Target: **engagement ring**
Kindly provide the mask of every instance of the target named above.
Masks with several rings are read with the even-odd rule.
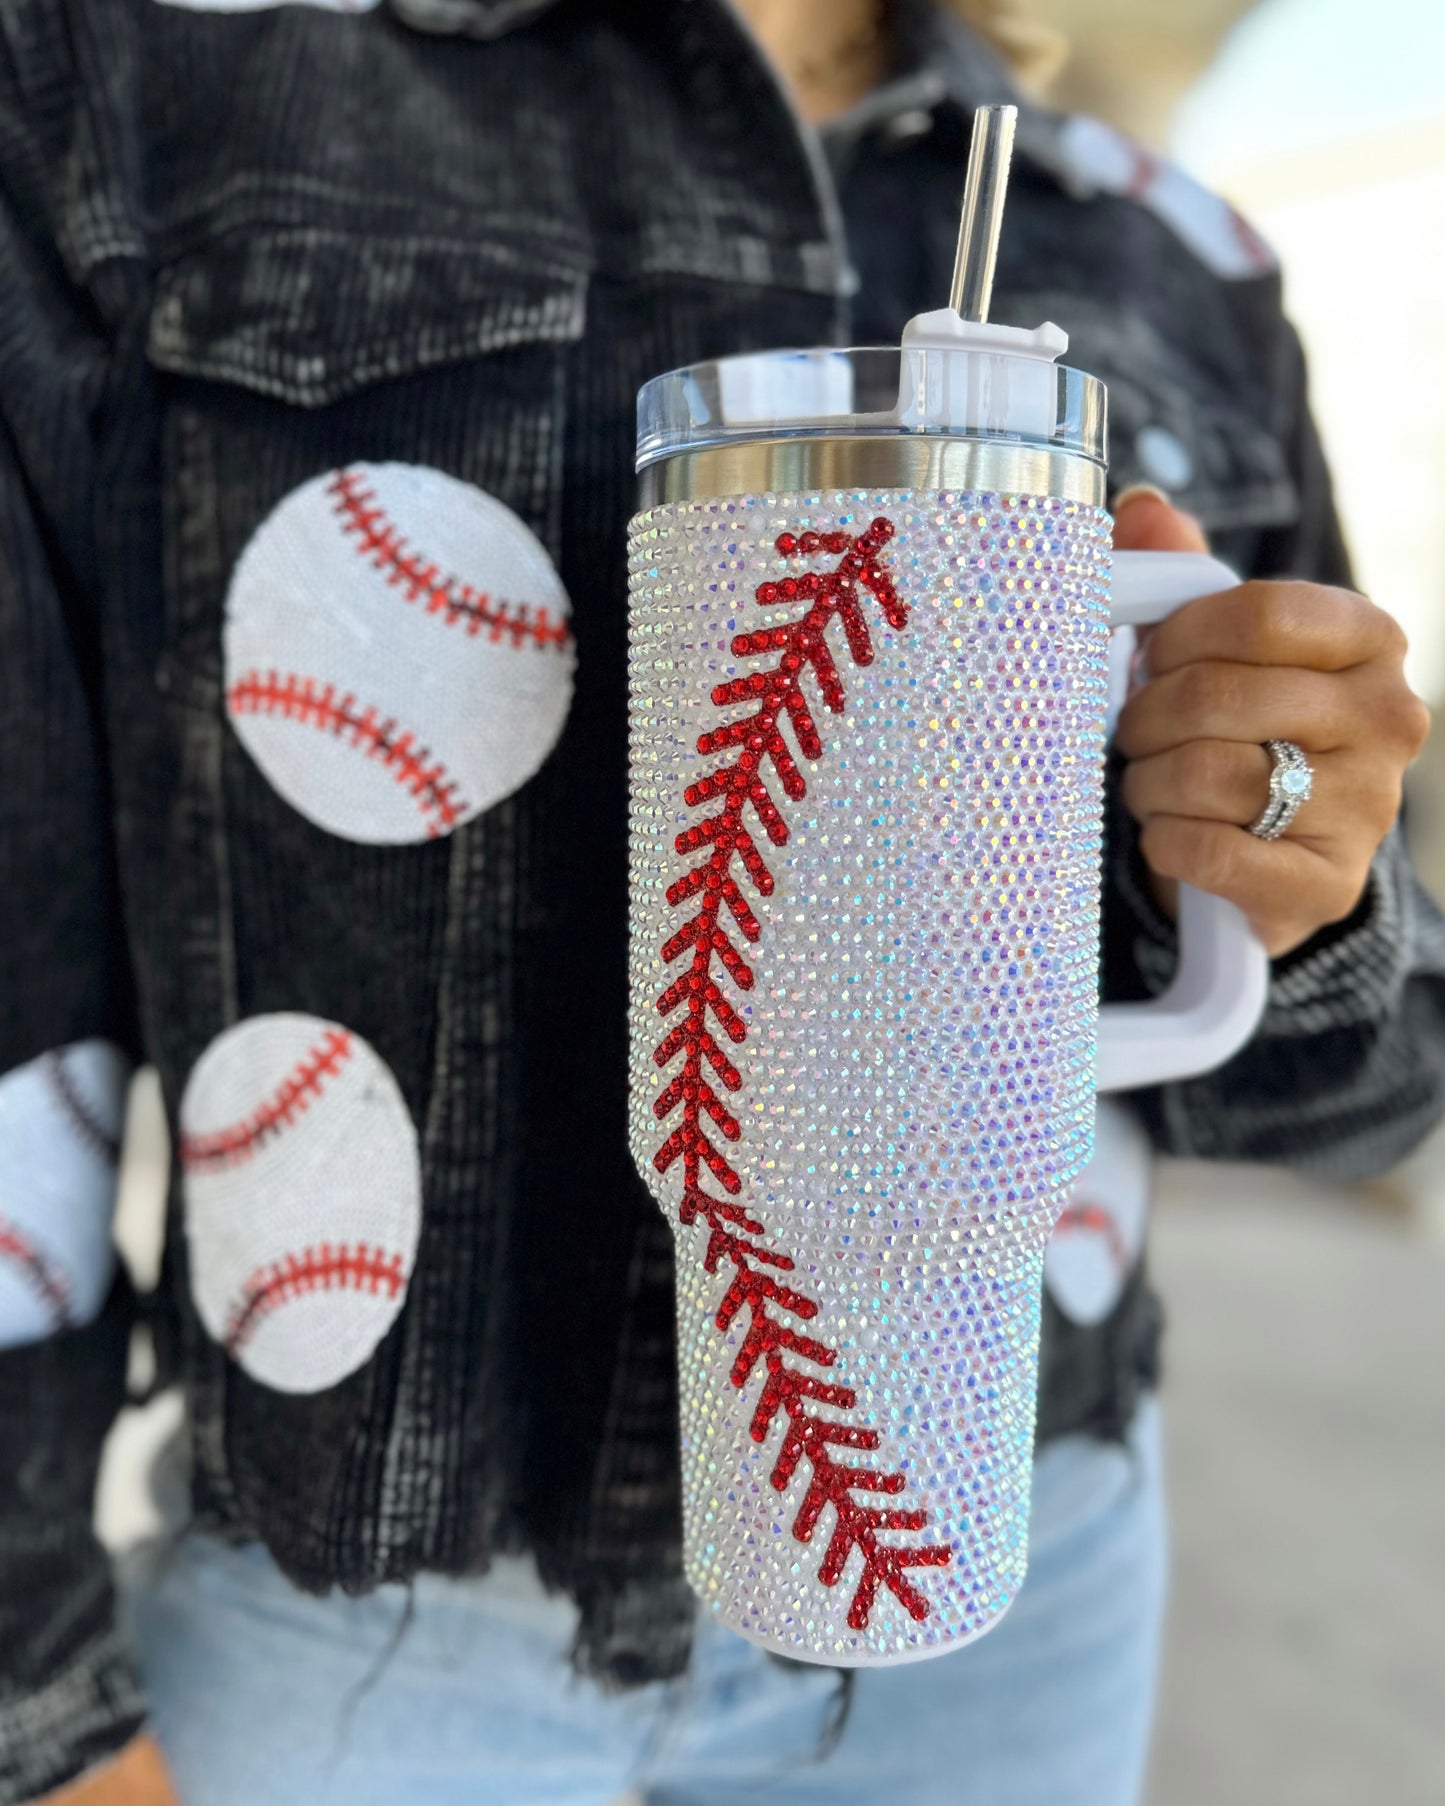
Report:
[[[1301,748],[1295,743],[1285,740],[1271,740],[1263,743],[1273,762],[1269,786],[1269,798],[1265,809],[1249,829],[1250,833],[1263,840],[1275,840],[1285,833],[1292,824],[1302,804],[1311,797],[1314,773]]]

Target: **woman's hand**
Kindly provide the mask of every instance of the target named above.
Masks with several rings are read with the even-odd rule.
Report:
[[[149,1737],[141,1736],[133,1740],[114,1759],[63,1788],[46,1796],[42,1806],[178,1806],[159,1749]]]
[[[1430,713],[1404,682],[1405,636],[1392,617],[1358,594],[1317,584],[1254,581],[1186,605],[1149,633],[1142,661],[1144,682],[1128,701],[1117,724],[1116,745],[1127,760],[1122,800],[1140,827],[1140,845],[1163,905],[1172,910],[1174,884],[1182,880],[1236,903],[1274,957],[1298,947],[1324,926],[1350,916],[1362,896],[1373,857],[1399,811],[1403,773],[1425,743]],[[1207,551],[1200,525],[1155,492],[1139,489],[1119,498],[1113,539],[1117,549]],[[1266,806],[1272,762],[1264,740],[1294,740],[1315,770],[1313,793],[1284,837],[1270,843],[1246,831]]]

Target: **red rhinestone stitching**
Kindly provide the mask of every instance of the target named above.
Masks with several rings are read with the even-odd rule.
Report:
[[[334,1077],[353,1055],[352,1037],[346,1030],[330,1029],[285,1078],[272,1097],[267,1099],[244,1121],[208,1134],[181,1136],[179,1157],[186,1171],[217,1170],[247,1162],[261,1146],[291,1124],[320,1093],[327,1079]]]
[[[287,1255],[256,1270],[245,1283],[228,1322],[223,1344],[233,1357],[255,1331],[261,1321],[281,1305],[297,1297],[320,1290],[350,1290],[396,1297],[405,1283],[404,1260],[400,1253],[389,1254],[362,1243],[353,1247],[323,1243]]]
[[[350,737],[351,744],[381,763],[403,787],[409,789],[422,813],[428,816],[428,835],[433,838],[458,824],[467,809],[444,765],[419,743],[414,732],[402,728],[373,705],[362,708],[352,693],[337,694],[336,686],[294,673],[251,671],[228,688],[227,702],[232,715],[277,715],[333,734]]]
[[[359,552],[411,603],[424,602],[426,613],[440,617],[447,626],[462,624],[471,637],[485,632],[494,643],[508,639],[515,648],[527,642],[542,648],[564,649],[571,641],[567,621],[554,619],[546,608],[515,604],[478,592],[458,578],[446,575],[407,544],[357,470],[347,468],[336,472],[327,487],[344,532],[356,538]]]
[[[787,1323],[777,1312],[805,1324],[818,1315],[818,1302],[776,1277],[795,1267],[792,1257],[764,1244],[764,1225],[737,1201],[742,1182],[706,1124],[726,1142],[738,1141],[742,1129],[713,1082],[736,1094],[743,1080],[708,1021],[734,1046],[746,1041],[747,1028],[712,974],[714,958],[740,991],[751,990],[755,976],[723,920],[724,907],[745,944],[759,941],[762,927],[732,873],[735,858],[761,897],[772,895],[775,881],[743,817],[749,807],[773,846],[787,844],[788,826],[762,778],[769,762],[787,798],[801,800],[807,787],[780,729],[786,714],[804,758],[817,761],[824,748],[801,678],[810,669],[829,710],[843,713],[845,691],[825,632],[839,618],[853,663],[867,667],[875,653],[859,590],[871,595],[890,628],[902,629],[908,614],[878,556],[896,529],[881,517],[856,538],[844,532],[782,534],[775,543],[782,557],[838,556],[834,570],[762,583],[754,593],[764,607],[804,602],[800,618],[736,636],[731,651],[740,658],[777,654],[772,665],[714,688],[714,705],[754,704],[745,716],[699,736],[698,752],[705,756],[737,748],[737,757],[686,788],[690,808],[720,800],[722,807],[677,835],[676,850],[683,855],[706,850],[705,859],[668,888],[674,908],[698,897],[697,910],[661,949],[667,964],[690,952],[688,967],[657,999],[660,1015],[685,1011],[655,1050],[655,1062],[665,1069],[681,1052],[682,1064],[653,1106],[660,1121],[681,1109],[681,1118],[653,1159],[661,1174],[682,1161],[681,1222],[709,1224],[706,1270],[716,1272],[725,1260],[734,1271],[715,1318],[725,1333],[746,1307],[748,1325],[729,1378],[741,1390],[761,1362],[765,1375],[749,1430],[755,1442],[765,1442],[781,1413],[786,1423],[770,1480],[781,1492],[804,1462],[812,1473],[792,1528],[796,1540],[809,1543],[826,1506],[833,1505],[836,1525],[817,1572],[822,1585],[837,1584],[856,1546],[864,1565],[847,1617],[852,1629],[865,1630],[880,1586],[888,1588],[917,1622],[929,1615],[928,1599],[907,1577],[906,1569],[947,1565],[952,1550],[942,1545],[888,1546],[878,1533],[922,1531],[928,1513],[864,1503],[853,1495],[896,1496],[906,1488],[906,1476],[837,1460],[834,1450],[873,1452],[882,1443],[878,1431],[818,1415],[809,1402],[842,1412],[856,1408],[857,1392],[809,1370],[833,1367],[837,1350]],[[706,1188],[704,1167],[725,1194]]]

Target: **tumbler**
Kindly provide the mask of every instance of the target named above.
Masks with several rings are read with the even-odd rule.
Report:
[[[1235,579],[1199,555],[1111,554],[1103,385],[1057,362],[1065,335],[986,325],[947,309],[912,322],[900,347],[756,354],[678,370],[647,384],[639,399],[640,505],[630,530],[630,1140],[635,1163],[675,1228],[686,1574],[700,1599],[741,1634],[785,1655],[843,1666],[910,1661],[962,1646],[997,1622],[1025,1574],[1044,1247],[1091,1148],[1095,1091],[1159,1082],[1220,1063],[1249,1036],[1263,1003],[1267,963],[1241,916],[1221,900],[1185,893],[1176,982],[1154,1003],[1098,1009],[1100,864],[1111,623],[1144,623]]]

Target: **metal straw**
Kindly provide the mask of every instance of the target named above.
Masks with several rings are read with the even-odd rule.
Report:
[[[962,215],[949,304],[965,321],[987,322],[1017,117],[1016,106],[987,106],[975,111],[965,182]]]

